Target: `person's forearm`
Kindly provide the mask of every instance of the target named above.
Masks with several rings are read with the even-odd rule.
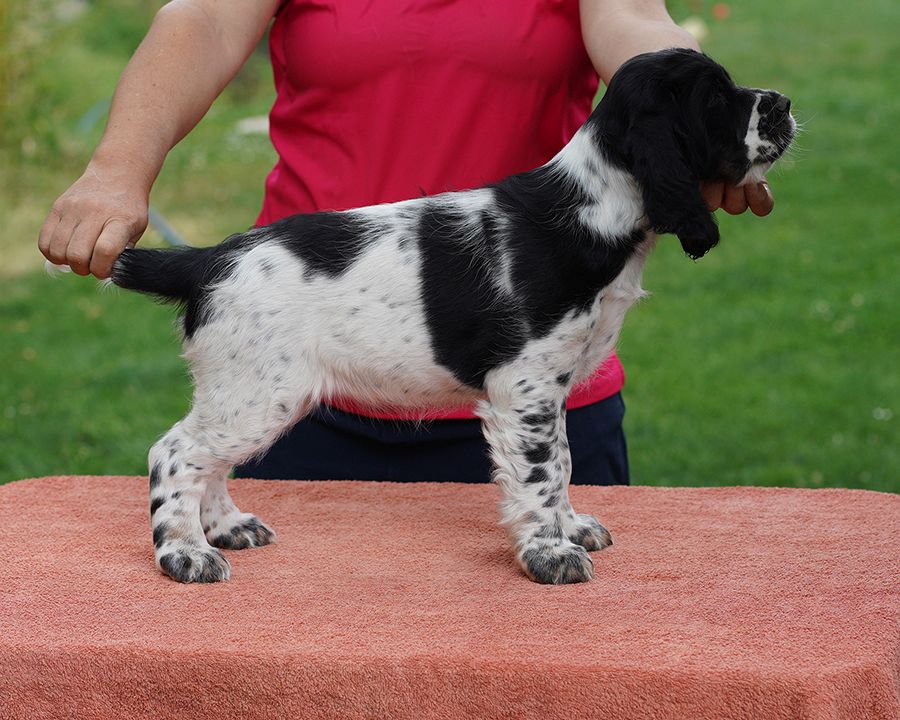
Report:
[[[243,38],[230,38],[222,31],[220,23],[200,6],[189,2],[173,2],[160,10],[145,38],[124,70],[113,97],[106,129],[91,164],[118,168],[138,179],[149,189],[158,175],[168,151],[198,123],[217,96],[237,71],[254,45]],[[265,29],[263,22],[256,37]]]
[[[663,0],[581,0],[582,33],[587,51],[594,66],[604,83],[608,82],[620,65],[635,55],[671,47],[682,47],[700,50],[699,46],[693,36],[674,22],[668,14]]]

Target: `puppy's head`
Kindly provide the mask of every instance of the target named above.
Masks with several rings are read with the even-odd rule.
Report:
[[[609,157],[627,169],[640,183],[649,223],[656,232],[677,234],[685,252],[698,259],[719,242],[718,228],[699,191],[700,182],[724,180],[737,185],[759,180],[788,147],[796,130],[788,98],[776,92],[736,86],[723,68],[704,54],[687,49],[674,49],[634,56],[615,73],[597,111],[597,139]]]

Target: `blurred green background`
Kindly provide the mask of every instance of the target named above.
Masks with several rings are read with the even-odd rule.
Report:
[[[629,378],[625,392],[633,481],[638,484],[840,486],[900,492],[898,318],[896,298],[900,268],[900,40],[900,4],[895,0],[714,3],[695,1],[670,2],[671,14],[705,35],[703,46],[743,84],[775,88],[789,95],[804,130],[791,157],[769,175],[777,207],[767,219],[721,216],[723,243],[698,264],[686,260],[675,241],[664,241],[649,262],[644,283],[653,296],[629,313],[619,348]],[[0,482],[49,474],[145,474],[146,450],[188,408],[190,391],[169,308],[71,276],[47,278],[36,245],[37,232],[53,200],[81,173],[102,130],[106,107],[118,76],[161,3],[132,0],[4,0],[0,7],[0,254]],[[210,244],[253,223],[261,201],[263,180],[275,158],[265,134],[244,133],[239,121],[265,115],[274,97],[266,52],[261,46],[195,131],[172,152],[150,200],[191,244]],[[160,237],[151,229],[142,243],[160,244]]]

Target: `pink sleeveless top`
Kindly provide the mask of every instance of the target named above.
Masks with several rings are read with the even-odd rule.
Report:
[[[588,116],[599,82],[582,43],[577,0],[287,0],[277,13],[269,38],[277,97],[270,114],[270,136],[280,158],[266,180],[264,202],[257,224],[266,224],[293,213],[352,208],[477,187],[544,164],[563,147]],[[574,388],[567,405],[576,408],[616,394],[624,383],[624,372],[615,354],[587,381]],[[330,404],[348,411],[383,418],[470,418],[468,410],[432,408],[401,412],[360,406],[349,398],[335,398]]]

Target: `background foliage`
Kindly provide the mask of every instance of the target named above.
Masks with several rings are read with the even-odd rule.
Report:
[[[792,158],[769,177],[778,203],[769,219],[720,217],[724,243],[698,264],[684,259],[675,241],[664,240],[648,265],[644,284],[654,296],[629,314],[619,349],[627,370],[628,431],[634,481],[640,484],[842,486],[899,491],[900,483],[897,283],[899,272],[900,106],[895,95],[900,83],[900,6],[893,0],[760,2],[729,5],[696,1],[669,3],[672,15],[709,31],[703,46],[743,84],[776,88],[790,95],[805,131]],[[135,0],[8,0],[0,6],[0,253],[0,482],[47,474],[144,474],[146,448],[188,408],[189,386],[172,327],[172,311],[120,291],[101,292],[92,281],[70,277],[47,279],[35,246],[37,231],[52,201],[80,174],[102,129],[105,109],[117,78],[160,4]],[[266,113],[274,97],[265,49],[261,47],[195,131],[171,153],[150,201],[193,244],[209,244],[252,223],[260,206],[263,178],[275,159],[266,136],[241,133],[238,121]],[[160,242],[151,230],[143,243]]]

